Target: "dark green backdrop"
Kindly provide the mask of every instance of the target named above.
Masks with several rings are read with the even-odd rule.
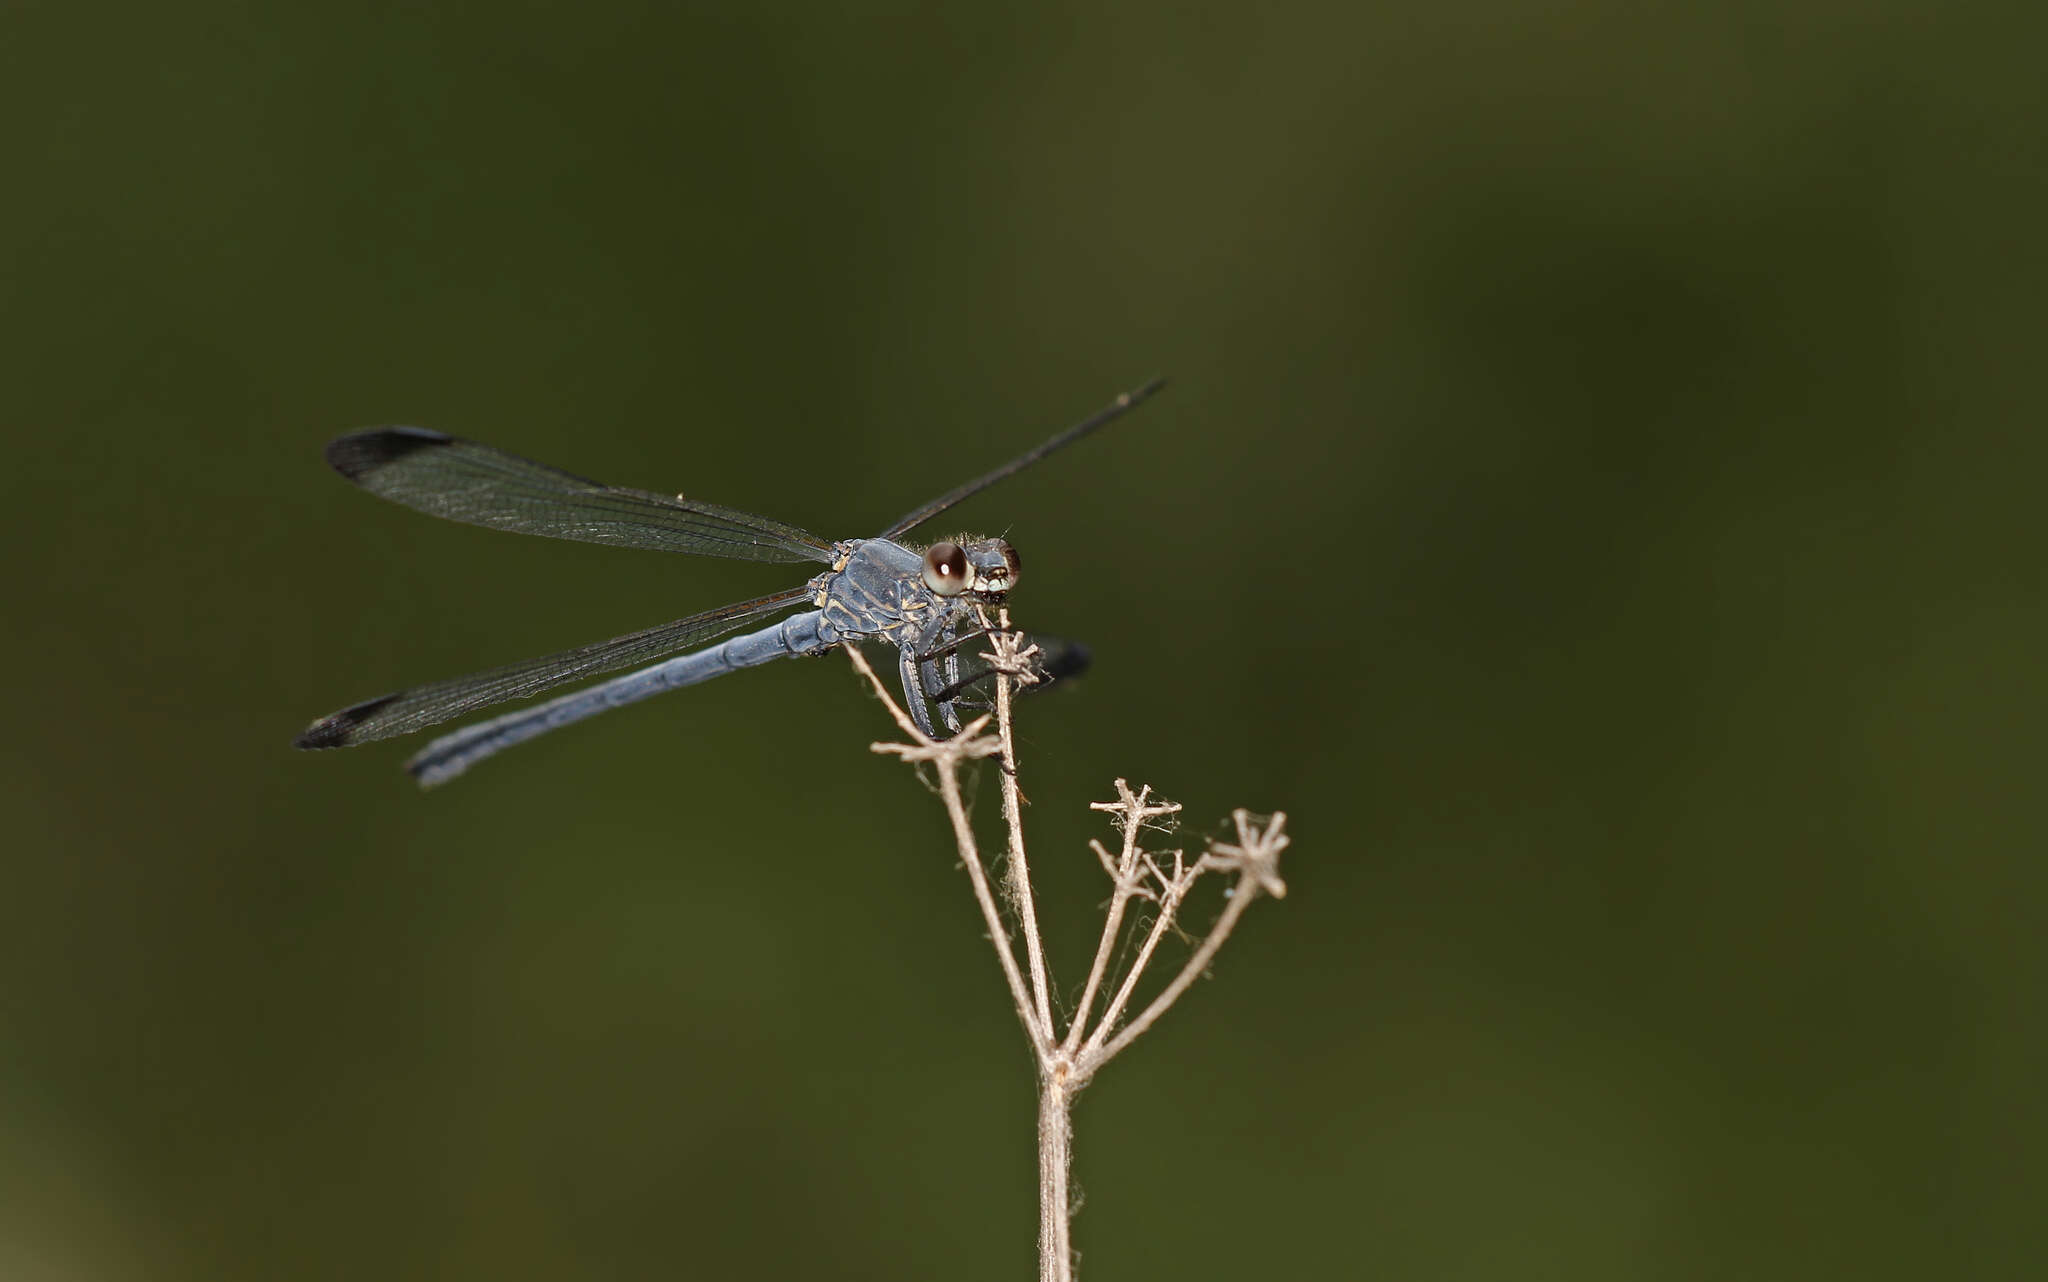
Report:
[[[860,535],[1158,371],[1175,383],[1138,417],[958,512],[1023,549],[1022,620],[1094,643],[1092,678],[1028,709],[1025,783],[1062,974],[1073,983],[1103,885],[1084,844],[1114,775],[1152,781],[1208,830],[1234,805],[1292,812],[1291,898],[1256,910],[1207,983],[1080,1102],[1078,1236],[1088,1277],[1646,1278],[2017,1277],[2040,1265],[2043,920],[2042,169],[2041,7],[1844,3],[1118,7],[631,5],[201,4],[11,4],[0,17],[0,398],[7,434],[5,848],[0,864],[0,1276],[91,1279],[1028,1277],[1035,1221],[1029,1067],[934,800],[866,746],[887,728],[840,660],[785,664],[614,715],[418,795],[394,745],[310,758],[285,746],[309,718],[383,689],[576,644],[783,586],[802,573],[513,538],[430,521],[351,491],[319,462],[331,434],[394,420],[475,436],[617,483],[683,490],[843,536]]]

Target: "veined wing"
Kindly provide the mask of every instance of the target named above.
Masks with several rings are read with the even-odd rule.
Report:
[[[737,629],[748,622],[810,600],[809,588],[800,588],[725,607],[576,649],[371,699],[322,718],[296,738],[295,746],[304,749],[334,748],[403,735],[503,701],[536,695],[582,678],[657,659]]]
[[[760,516],[691,499],[605,485],[481,444],[416,427],[385,427],[337,438],[326,449],[327,462],[345,477],[373,493],[431,515],[490,528],[586,542],[766,562],[833,562],[833,544],[807,531]]]
[[[1122,394],[1108,406],[1005,464],[946,493],[906,515],[882,533],[879,537],[895,539],[967,498],[1028,467],[1052,453],[1088,435],[1125,414],[1164,386],[1164,378],[1155,378],[1136,390]]]
[[[958,656],[957,675],[949,684],[927,695],[935,702],[957,701],[963,708],[992,706],[994,695],[994,672],[985,656],[992,644],[985,634],[961,643],[956,652]],[[1079,642],[1033,633],[1022,636],[1024,649],[1036,645],[1040,652],[1031,662],[1039,680],[1017,686],[1020,693],[1033,692],[1084,672],[1092,661],[1092,655],[1086,646]]]

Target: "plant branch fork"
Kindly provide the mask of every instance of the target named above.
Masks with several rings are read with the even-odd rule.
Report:
[[[1113,886],[1104,923],[1080,996],[1063,1030],[1054,1015],[1052,971],[1045,955],[1023,832],[1012,713],[1015,692],[1041,679],[1034,663],[1039,651],[1011,628],[1006,609],[983,614],[995,687],[995,708],[943,741],[924,735],[855,645],[845,651],[905,736],[905,742],[876,742],[871,750],[932,768],[958,851],[1016,1012],[1034,1052],[1039,1076],[1040,1276],[1043,1282],[1068,1282],[1073,1277],[1070,1226],[1071,1102],[1098,1071],[1153,1026],[1207,970],[1251,903],[1262,897],[1285,897],[1278,856],[1289,846],[1284,813],[1261,818],[1242,808],[1233,812],[1234,841],[1212,840],[1192,859],[1184,849],[1147,849],[1147,835],[1172,833],[1182,807],[1118,778],[1115,799],[1090,805],[1108,816],[1120,839],[1114,847],[1089,843]],[[960,772],[962,764],[996,757],[1006,838],[1003,897],[1014,913],[1023,944],[1021,959],[968,813]],[[1128,1019],[1142,980],[1183,918],[1183,907],[1199,879],[1213,873],[1230,880],[1221,914],[1163,987]],[[1151,915],[1135,954],[1119,976],[1115,960],[1135,903]]]

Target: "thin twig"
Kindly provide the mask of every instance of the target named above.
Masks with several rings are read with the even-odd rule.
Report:
[[[998,610],[997,629],[990,635],[994,651],[988,657],[996,670],[996,723],[1002,750],[1000,775],[1003,814],[1008,837],[1007,887],[1021,921],[1038,1022],[1048,1046],[1054,1035],[1049,978],[1044,956],[1022,830],[1020,789],[1013,734],[1012,705],[1015,680],[1030,658],[1018,648],[1018,636],[1010,630],[1007,608]]]
[[[1278,855],[1291,842],[1284,832],[1285,814],[1275,814],[1262,832],[1255,827],[1247,811],[1241,809],[1233,813],[1240,840],[1235,844],[1218,844],[1195,866],[1194,875],[1209,868],[1239,871],[1239,878],[1221,917],[1178,974],[1147,1008],[1116,1036],[1101,1044],[1098,1055],[1089,1056],[1091,1069],[1112,1058],[1148,1029],[1204,972],[1249,905],[1262,892],[1280,899],[1287,891],[1277,872]],[[1107,1018],[1097,1036],[1111,1026]],[[1133,972],[1144,968],[1142,956]]]
[[[1033,679],[1030,650],[1009,627],[1007,611],[998,611],[998,622],[989,629],[996,689],[995,709],[943,741],[922,732],[854,645],[847,652],[909,741],[872,744],[873,751],[932,765],[960,854],[1019,1017],[1039,1063],[1040,1282],[1072,1282],[1071,1099],[1102,1065],[1144,1034],[1205,971],[1251,902],[1262,894],[1281,898],[1287,891],[1278,874],[1278,855],[1289,844],[1281,814],[1261,826],[1244,810],[1235,811],[1236,843],[1216,843],[1191,863],[1180,850],[1149,852],[1140,845],[1145,829],[1179,810],[1178,805],[1153,799],[1149,785],[1134,792],[1123,778],[1116,780],[1118,800],[1092,806],[1110,813],[1121,830],[1121,849],[1114,855],[1098,841],[1089,844],[1114,883],[1104,929],[1066,1037],[1058,1039],[1050,1000],[1051,976],[1044,954],[1024,842],[1012,713],[1016,683]],[[1224,912],[1172,981],[1126,1028],[1116,1027],[1194,883],[1209,871],[1236,873]],[[1018,914],[1027,961],[1021,968],[969,821],[958,772],[963,761],[999,757],[1007,846],[1006,891]],[[1151,899],[1158,909],[1136,954],[1090,1033],[1088,1016],[1117,968],[1112,961],[1133,898]]]
[[[1133,794],[1126,780],[1119,778],[1115,782],[1120,798],[1114,803],[1091,803],[1091,808],[1121,815],[1122,851],[1113,864],[1098,843],[1095,847],[1113,879],[1113,893],[1091,968],[1062,1047],[1069,1056],[1075,1053],[1084,1035],[1091,1009],[1121,935],[1123,920],[1131,898],[1143,885],[1137,870],[1139,839],[1145,818],[1177,812],[1180,808],[1176,803],[1148,806],[1151,790],[1148,784]]]
[[[942,798],[952,824],[958,852],[969,878],[1020,1018],[1035,1048],[1051,1042],[1050,1024],[1038,1022],[991,889],[959,788],[956,765],[962,757],[992,755],[1002,749],[999,742],[980,735],[988,720],[984,716],[950,740],[936,742],[921,731],[884,686],[855,644],[844,647],[854,667],[866,678],[899,725],[914,742],[909,745],[874,743],[870,749],[912,760],[934,760]]]
[[[845,650],[854,667],[868,682],[898,725],[913,741],[928,744],[933,743],[917,726],[907,713],[896,701],[865,658],[858,645],[848,644]]]
[[[1038,1116],[1040,1192],[1040,1282],[1071,1282],[1072,1270],[1070,1174],[1071,1168],[1071,1105],[1073,1088],[1062,1068],[1042,1076]]]
[[[1183,875],[1165,881],[1160,890],[1158,912],[1122,982],[1104,1010],[1102,1019],[1076,1056],[1078,1062],[1087,1066],[1090,1075],[1116,1053],[1105,1048],[1105,1043],[1115,1029],[1160,942],[1172,927],[1179,904],[1198,873],[1189,869]]]

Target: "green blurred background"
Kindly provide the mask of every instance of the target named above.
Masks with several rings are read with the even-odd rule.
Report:
[[[365,423],[427,424],[623,484],[684,490],[842,537],[860,535],[1158,372],[1174,385],[1140,415],[957,512],[1023,549],[1022,622],[1093,643],[1091,678],[1028,708],[1025,783],[1060,976],[1077,983],[1104,886],[1084,843],[1118,774],[1185,802],[1192,842],[1237,805],[1292,814],[1291,897],[1256,909],[1207,982],[1080,1101],[1083,1271],[1090,1277],[1709,1278],[2023,1276],[2043,1265],[2042,569],[2043,8],[1852,3],[1700,5],[995,6],[237,5],[172,6],[11,4],[0,19],[0,360],[10,452],[4,887],[0,887],[0,1275],[10,1279],[1028,1277],[1035,1233],[1031,1072],[933,798],[866,746],[888,728],[840,660],[783,664],[612,715],[420,796],[399,770],[405,745],[307,757],[286,747],[303,722],[361,696],[596,639],[792,583],[804,572],[528,540],[432,521],[354,492],[321,465],[324,440]]]

